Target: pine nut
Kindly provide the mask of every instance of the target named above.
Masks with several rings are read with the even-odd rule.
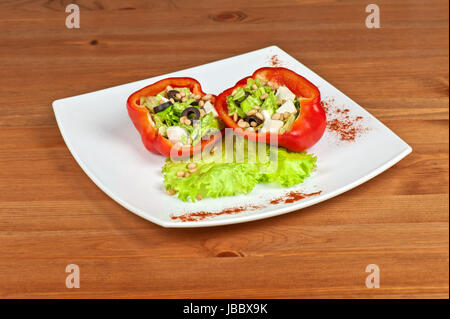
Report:
[[[180,169],[177,173],[177,176],[180,177],[184,177],[185,175],[185,171],[181,170]]]
[[[193,173],[197,171],[197,168],[192,168],[188,170],[190,171],[188,172]]]
[[[181,100],[183,102],[185,102],[189,99],[186,97],[182,97]]]
[[[179,99],[177,100],[181,99],[181,95],[182,94],[178,93],[175,95],[176,99]]]
[[[236,91],[238,90],[234,89],[231,94],[233,96],[238,92]]]
[[[274,113],[272,116],[272,120],[279,120],[281,116],[281,114],[279,113]]]
[[[200,113],[200,117],[204,117],[206,114],[205,110],[204,109],[200,109],[199,111]]]
[[[253,84],[252,87],[253,90],[257,90],[258,88],[259,87],[255,84]]]
[[[198,106],[201,107],[203,107],[205,103],[204,102],[203,100],[202,100],[198,102]]]
[[[266,99],[268,96],[268,95],[269,94],[265,93],[261,95],[260,98],[262,100]]]
[[[191,126],[191,120],[186,118],[184,121],[184,124],[189,126],[190,124]]]
[[[256,127],[258,125],[257,122],[253,121],[252,121],[250,125],[253,127]]]
[[[291,114],[292,113],[286,112],[283,114],[285,119],[287,119]]]
[[[173,89],[169,84],[166,88],[167,91],[173,90]]]
[[[185,176],[183,177],[187,178],[191,175],[190,174],[189,172],[185,172]]]
[[[169,189],[165,191],[167,192],[166,193],[170,196],[174,195],[176,192],[174,189]]]
[[[252,109],[259,110],[260,108],[260,106],[256,105],[252,107],[254,108]]]
[[[212,96],[211,94],[207,94],[203,96],[202,99],[202,100],[206,101],[211,100]]]
[[[170,98],[170,101],[172,104],[176,102],[175,101],[173,98]]]
[[[238,116],[236,112],[233,116],[234,123],[235,122],[239,121],[238,120]]]
[[[277,105],[279,106],[283,103],[281,101],[277,100]]]
[[[248,125],[248,123],[241,119],[241,121],[240,119],[238,123],[237,123],[240,128],[246,128],[246,122]]]
[[[180,93],[181,97],[185,97],[186,96],[186,92],[185,91],[181,91]]]
[[[255,114],[260,120],[264,121],[264,117],[262,113],[259,112]]]
[[[193,162],[192,162],[188,164],[187,167],[188,169],[192,169],[197,167],[197,164]]]
[[[245,114],[248,116],[251,116],[256,114],[258,112],[254,109],[249,111]]]
[[[284,115],[280,113],[279,112],[280,116],[279,120],[283,121],[284,119]]]
[[[197,200],[202,200],[202,196],[199,194],[197,194],[196,197]]]

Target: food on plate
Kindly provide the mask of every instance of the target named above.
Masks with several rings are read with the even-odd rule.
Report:
[[[216,142],[222,128],[223,124],[214,108],[215,96],[210,94],[205,94],[202,90],[199,82],[191,78],[168,78],[147,86],[131,95],[126,102],[129,115],[140,134],[145,147],[152,152],[172,157],[192,155],[199,152],[207,146]]]
[[[303,182],[305,178],[309,176],[316,165],[316,157],[310,154],[293,152],[280,147],[272,147],[268,144],[251,142],[239,136],[231,146],[223,139],[221,144],[217,144],[212,148],[216,150],[208,156],[198,154],[189,159],[175,160],[168,158],[162,169],[165,188],[168,195],[175,195],[183,201],[195,201],[209,197],[214,198],[224,196],[230,196],[249,193],[258,183],[274,183],[286,187],[292,186]]]
[[[326,115],[320,103],[320,93],[317,87],[303,77],[288,69],[279,67],[264,67],[255,71],[251,77],[247,77],[241,80],[233,87],[228,89],[219,95],[215,103],[215,107],[220,117],[224,122],[226,126],[233,128],[235,132],[251,140],[269,143],[276,141],[278,145],[296,152],[304,151],[314,145],[322,136],[326,127]]]
[[[303,151],[313,145],[322,137],[326,124],[325,113],[320,103],[320,92],[312,83],[290,70],[283,68],[260,68],[250,77],[244,78],[233,87],[216,96],[204,93],[199,82],[191,78],[168,78],[148,86],[134,93],[128,98],[127,105],[128,112],[135,126],[141,135],[143,143],[150,151],[167,156],[166,162],[162,169],[165,189],[168,195],[175,195],[183,201],[190,201],[249,193],[259,183],[274,183],[286,188],[303,182],[311,173],[316,166],[316,157]],[[222,132],[230,129],[234,143],[230,144],[226,136],[219,145],[211,145],[221,140]]]

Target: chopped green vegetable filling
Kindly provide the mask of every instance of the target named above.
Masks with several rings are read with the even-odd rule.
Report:
[[[232,117],[239,127],[253,131],[258,131],[262,128],[264,133],[269,130],[272,132],[278,132],[281,134],[290,130],[300,112],[301,107],[299,98],[285,86],[279,86],[273,83],[264,82],[260,79],[256,79],[248,78],[245,86],[236,88],[226,99],[228,110],[228,115]]]
[[[178,87],[161,91],[155,96],[144,96],[140,98],[140,105],[144,106],[148,109],[159,134],[170,139],[174,143],[180,143],[184,145],[195,145],[200,142],[202,138],[207,138],[212,134],[223,128],[223,122],[214,116],[210,105],[207,111],[203,106],[212,102],[208,99],[204,100],[198,95],[192,93],[189,88]]]

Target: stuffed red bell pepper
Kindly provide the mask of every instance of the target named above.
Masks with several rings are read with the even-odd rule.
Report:
[[[146,148],[154,153],[175,157],[192,155],[217,141],[223,124],[218,117],[213,105],[217,96],[203,93],[199,82],[191,78],[168,78],[145,87],[131,94],[127,101],[127,109],[130,117],[139,133]]]
[[[225,125],[232,128],[237,133],[251,140],[274,144],[274,140],[278,145],[293,151],[300,152],[312,147],[322,136],[326,127],[326,115],[320,103],[320,93],[317,87],[303,77],[288,69],[277,67],[264,67],[255,71],[251,77],[247,77],[241,80],[233,87],[221,93],[216,100],[215,107],[220,117],[224,121]]]

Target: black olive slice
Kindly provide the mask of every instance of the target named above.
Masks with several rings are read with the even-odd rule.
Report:
[[[199,105],[199,101],[197,100],[196,100],[191,103],[189,104],[192,106],[198,106]]]
[[[256,122],[257,126],[263,123],[263,121],[261,119],[254,115],[248,117],[244,120],[247,121],[250,125],[252,122]]]
[[[186,117],[189,119],[194,121],[199,119],[200,117],[200,112],[198,108],[194,107],[188,107],[181,113],[181,117],[187,116]]]
[[[179,91],[175,90],[171,90],[167,92],[167,98],[169,99],[173,98],[171,99],[177,100],[176,95],[179,94]]]
[[[169,101],[166,102],[161,104],[157,106],[153,109],[155,113],[158,113],[165,110],[167,108],[173,104]]]

